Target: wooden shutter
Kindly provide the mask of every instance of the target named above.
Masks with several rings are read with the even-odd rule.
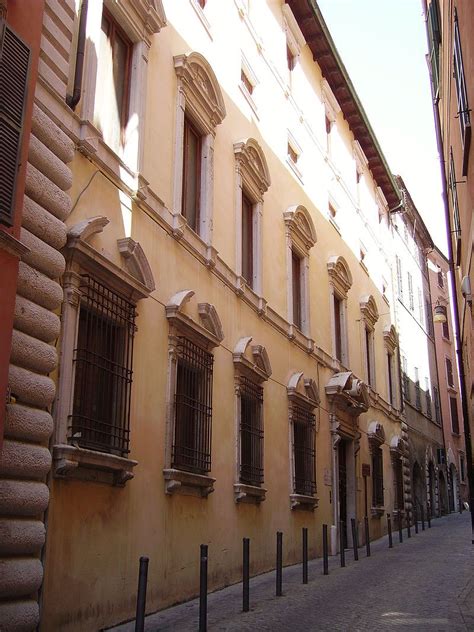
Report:
[[[464,68],[458,18],[457,12],[455,8],[454,15],[454,51],[453,58],[454,76],[456,87],[458,106],[458,115],[460,126],[461,137],[463,145],[463,158],[462,175],[466,177],[471,135],[470,112],[468,101],[467,90]]]
[[[433,97],[437,99],[439,92],[440,67],[439,52],[439,47],[441,40],[441,32],[438,0],[432,0],[432,1],[428,9],[428,26],[429,44],[430,50],[429,54],[430,58],[431,72],[433,87]]]
[[[13,223],[16,183],[20,157],[23,120],[26,100],[30,61],[30,49],[15,33],[4,20],[0,20],[0,169],[0,222],[11,226]]]

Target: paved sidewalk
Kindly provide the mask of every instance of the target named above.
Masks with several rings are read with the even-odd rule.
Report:
[[[407,539],[405,528],[403,532],[403,544],[398,543],[398,531],[393,535],[394,548],[389,550],[387,537],[371,543],[371,558],[365,558],[365,547],[359,550],[359,562],[354,562],[352,552],[346,552],[346,568],[339,568],[339,557],[330,558],[330,576],[322,576],[322,559],[312,560],[309,565],[309,584],[302,585],[301,565],[285,568],[283,574],[283,597],[275,597],[275,574],[272,572],[250,579],[250,613],[241,613],[242,587],[239,583],[208,596],[208,631],[309,631],[349,631],[404,630],[438,632],[474,631],[474,548],[471,543],[469,512],[454,514],[432,521],[432,528],[424,531]],[[145,631],[195,632],[198,628],[198,599],[146,617]],[[134,622],[112,628],[116,632],[134,632]]]

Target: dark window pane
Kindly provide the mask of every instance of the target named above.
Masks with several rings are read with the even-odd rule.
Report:
[[[246,195],[242,193],[242,275],[251,288],[253,285],[253,245],[254,241],[253,228],[253,205]]]
[[[372,459],[372,472],[373,492],[372,503],[374,507],[383,506],[384,502],[383,483],[383,463],[382,448],[373,448]]]
[[[198,233],[199,219],[201,167],[201,150],[202,144],[200,135],[188,119],[185,119],[184,130],[183,171],[182,212],[183,216],[187,219],[188,225]]]
[[[338,297],[334,296],[334,311],[335,333],[335,353],[338,360],[342,361],[342,336],[341,317],[342,301]]]
[[[135,310],[133,305],[118,295],[85,274],[82,278],[81,293],[82,291],[77,344],[74,354],[75,380],[71,426],[71,440],[84,447],[124,455],[128,454],[129,432],[130,398],[132,378],[132,360]]]
[[[175,417],[174,440],[172,448],[172,467],[204,474],[211,469],[211,433],[212,411],[212,376],[213,356],[209,353],[185,338],[179,338],[178,349],[177,379],[175,401]]]
[[[315,464],[315,416],[310,410],[294,404],[293,411],[293,439],[294,461],[294,492],[305,495],[314,495],[316,491]]]
[[[452,432],[456,434],[459,434],[459,424],[457,404],[457,399],[453,397],[450,397],[450,406],[452,426]]]
[[[301,329],[302,323],[302,313],[301,279],[301,260],[296,253],[292,251],[292,284],[293,306],[293,323]]]
[[[245,378],[241,378],[240,389],[240,403],[241,407],[240,434],[241,443],[240,448],[240,481],[247,484],[259,486],[263,483],[263,419],[262,415],[263,401],[263,389],[258,385]]]

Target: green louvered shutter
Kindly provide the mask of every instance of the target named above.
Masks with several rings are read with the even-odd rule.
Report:
[[[15,204],[15,197],[16,183],[20,157],[24,113],[29,75],[30,59],[30,49],[9,26],[4,20],[0,20],[0,167],[0,222],[12,226]]]
[[[430,52],[430,59],[433,89],[433,95],[437,100],[439,93],[440,71],[440,63],[439,48],[441,41],[441,28],[439,11],[438,0],[432,0],[428,9],[428,28]]]

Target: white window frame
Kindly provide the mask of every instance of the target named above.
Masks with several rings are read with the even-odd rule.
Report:
[[[165,493],[169,495],[177,494],[197,496],[205,498],[214,491],[214,484],[216,479],[210,476],[191,472],[172,467],[172,449],[175,433],[175,421],[176,417],[175,402],[178,363],[180,357],[178,347],[179,337],[185,337],[208,352],[219,346],[224,338],[221,322],[214,306],[208,303],[198,303],[194,308],[195,315],[190,316],[191,308],[184,309],[195,294],[193,290],[181,290],[171,297],[165,308],[169,326],[168,343],[168,368],[165,446],[165,466],[163,470],[165,485]]]
[[[282,7],[283,23],[283,27],[286,37],[286,45],[291,52],[296,63],[300,56],[302,48],[305,46],[306,42],[305,38],[291,9],[288,4],[283,4]],[[292,71],[289,70],[288,76],[290,84]]]
[[[199,52],[174,56],[174,65],[177,78],[177,85],[174,164],[173,208],[175,229],[183,234],[187,221],[181,213],[182,203],[185,116],[187,116],[201,135],[201,159],[199,221],[197,233],[204,243],[208,246],[212,244],[213,204],[214,170],[213,165],[216,128],[223,120],[226,114],[224,100],[216,76],[206,59]]]
[[[263,197],[271,184],[270,176],[266,160],[262,150],[256,140],[251,138],[234,143],[235,169],[236,173],[235,184],[235,202],[236,236],[236,263],[237,285],[238,289],[243,292],[249,287],[242,275],[242,197],[244,193],[253,204],[253,276],[251,289],[257,296],[262,297],[262,272],[263,268],[262,235]]]
[[[310,304],[309,281],[309,254],[317,239],[313,221],[307,209],[303,206],[297,205],[288,208],[283,215],[285,226],[287,273],[287,311],[291,332],[293,334],[294,321],[293,308],[293,251],[300,259],[301,317],[301,330],[304,335],[310,336]]]
[[[361,318],[363,341],[363,351],[366,380],[368,385],[375,390],[376,386],[375,353],[375,325],[379,317],[378,309],[374,297],[371,295],[361,297],[359,303],[361,314]],[[369,335],[368,344],[369,348],[367,351],[366,336]]]
[[[383,333],[384,343],[387,359],[386,375],[387,391],[387,400],[393,408],[398,409],[400,408],[399,386],[398,371],[398,359],[397,355],[398,351],[398,336],[394,326],[386,326]],[[390,401],[390,374],[388,368],[388,362],[391,362],[391,382],[393,397],[393,401]],[[404,358],[405,362],[406,364],[406,358]]]
[[[98,151],[99,139],[108,146],[100,131],[94,125],[94,119],[98,71],[97,52],[100,48],[102,14],[105,7],[130,40],[133,47],[130,68],[129,91],[129,112],[133,114],[129,118],[125,131],[126,141],[122,151],[118,155],[113,148],[108,148],[112,153],[118,156],[131,171],[138,173],[142,170],[145,129],[145,108],[147,89],[148,59],[153,35],[166,25],[166,17],[161,0],[143,0],[139,3],[132,0],[122,0],[118,2],[111,0],[95,0],[88,4],[86,27],[86,39],[82,94],[77,114],[81,120],[79,145],[82,151],[90,156]]]
[[[347,329],[347,294],[353,283],[352,276],[350,269],[344,257],[340,256],[331,256],[327,262],[327,266],[329,278],[330,300],[331,327],[333,350],[333,357],[336,358],[336,331],[334,314],[335,312],[335,297],[340,301],[341,307],[340,313],[341,345],[341,352],[342,358],[338,361],[345,367],[349,367],[348,327]]]
[[[269,379],[272,373],[271,365],[265,347],[261,345],[252,345],[252,336],[240,338],[233,351],[234,374],[235,408],[235,442],[236,450],[235,463],[234,498],[236,503],[253,503],[258,504],[265,500],[266,489],[263,485],[259,486],[242,483],[240,479],[241,453],[241,385],[242,377],[246,377],[251,381],[260,386]],[[264,427],[264,402],[262,402],[262,423]]]
[[[307,495],[296,493],[294,488],[295,474],[294,439],[294,426],[293,421],[295,404],[315,414],[315,444],[318,431],[318,423],[315,409],[319,407],[320,403],[320,397],[316,382],[311,378],[307,377],[301,372],[295,372],[291,376],[287,384],[288,408],[289,431],[290,477],[290,503],[291,509],[296,510],[300,509],[313,511],[317,507],[319,500],[317,496],[317,467],[315,462],[315,495]],[[315,460],[317,454],[315,445]]]
[[[116,455],[82,448],[74,445],[73,438],[69,436],[69,418],[72,412],[75,379],[74,368],[74,351],[78,335],[81,300],[81,274],[87,273],[107,287],[127,297],[130,302],[136,304],[139,300],[147,297],[156,288],[151,269],[140,244],[129,238],[117,239],[117,247],[120,254],[123,266],[116,265],[90,244],[90,239],[97,236],[110,221],[105,217],[97,216],[81,221],[68,230],[67,253],[67,267],[63,277],[64,299],[62,308],[61,357],[57,392],[54,408],[55,429],[53,439],[53,469],[55,477],[64,478],[78,478],[96,480],[106,483],[120,486],[133,477],[133,468],[138,462]]]

